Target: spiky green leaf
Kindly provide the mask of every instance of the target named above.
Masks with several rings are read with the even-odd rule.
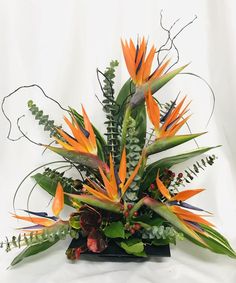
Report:
[[[217,231],[211,227],[207,226],[203,224],[200,224],[200,225],[204,230],[207,234],[207,236],[200,234],[199,235],[207,244],[208,245],[208,249],[216,253],[226,255],[232,258],[235,258],[236,260],[236,253],[232,247],[230,245],[227,239]],[[205,248],[205,246],[203,246],[190,237],[187,237],[189,240],[198,245]]]

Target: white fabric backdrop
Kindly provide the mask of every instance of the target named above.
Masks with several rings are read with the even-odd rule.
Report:
[[[166,38],[159,25],[159,13],[163,8],[164,22],[168,25],[181,16],[180,28],[197,14],[198,20],[181,34],[176,42],[180,52],[180,65],[191,62],[187,70],[197,73],[207,79],[215,90],[217,103],[213,117],[208,127],[209,134],[200,138],[199,142],[201,146],[223,144],[223,147],[214,151],[218,158],[217,163],[193,183],[191,187],[202,186],[208,190],[192,200],[193,202],[214,212],[214,221],[220,231],[226,235],[236,249],[236,230],[235,226],[236,210],[235,168],[236,156],[236,110],[236,81],[234,77],[236,70],[236,42],[235,1],[172,0],[118,1],[105,0],[95,1],[88,0],[66,1],[53,0],[49,1],[1,1],[0,6],[0,94],[2,98],[21,85],[36,83],[40,84],[50,96],[56,99],[63,105],[71,105],[78,109],[84,104],[92,120],[102,129],[103,114],[94,94],[101,95],[98,85],[95,71],[98,66],[102,71],[112,58],[120,61],[116,82],[117,89],[128,77],[121,51],[120,37],[136,38],[137,34],[148,36],[150,41],[159,46]],[[226,257],[214,254],[194,246],[186,241],[178,243],[177,247],[172,247],[172,258],[142,263],[110,263],[81,261],[74,264],[69,264],[64,255],[68,242],[63,242],[51,249],[48,253],[39,255],[26,261],[15,269],[6,271],[8,265],[18,251],[7,254],[0,250],[0,281],[4,283],[30,283],[96,282],[99,280],[103,282],[188,282],[197,283],[236,282],[236,262]],[[1,131],[0,140],[0,177],[1,187],[0,210],[0,236],[11,235],[15,227],[20,224],[12,220],[9,213],[12,209],[12,200],[14,192],[21,179],[32,169],[57,157],[48,152],[42,157],[41,149],[23,140],[16,143],[6,140],[8,128],[7,122],[1,113],[0,118]],[[194,114],[190,122],[193,132],[204,131],[211,110],[212,100],[206,87],[201,81],[187,77],[179,76],[159,92],[158,97],[164,100],[175,96],[180,90],[192,100],[192,110]],[[30,97],[34,100],[60,124],[63,114],[59,108],[43,98],[38,90],[23,90],[6,103],[6,110],[12,119],[27,112],[26,102]],[[31,137],[41,142],[46,140],[46,135],[37,125],[31,116],[21,124]],[[30,208],[35,210],[46,208],[49,198],[43,191],[34,192]],[[28,180],[17,197],[17,208],[24,208],[26,204],[25,198],[33,184]],[[177,150],[195,147],[194,142]],[[19,134],[14,126],[13,138]]]

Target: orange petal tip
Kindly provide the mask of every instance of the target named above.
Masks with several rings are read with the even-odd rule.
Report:
[[[64,193],[62,185],[59,182],[56,189],[55,197],[52,205],[52,210],[54,215],[57,216],[59,215],[62,210],[64,206]]]

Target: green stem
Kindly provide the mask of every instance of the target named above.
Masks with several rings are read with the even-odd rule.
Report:
[[[147,159],[148,157],[146,153],[146,149],[144,147],[142,154],[142,162],[139,172],[140,174],[138,175],[142,176],[144,172],[145,168],[147,164]]]
[[[126,110],[123,121],[122,128],[121,146],[121,151],[122,151],[126,143],[126,140],[127,130],[129,118],[131,114],[131,109],[130,105],[129,105]]]
[[[82,203],[80,202],[90,205],[106,210],[120,214],[122,214],[122,207],[120,203],[114,203],[103,200],[98,199],[95,197],[91,195],[87,195],[83,194],[84,195],[80,195],[65,193],[65,195],[69,196],[71,199],[72,205],[79,205]]]
[[[145,229],[151,228],[152,226],[143,222],[139,221],[136,221],[134,222],[140,224],[141,227]]]
[[[144,198],[140,199],[132,208],[130,211],[129,216],[129,218],[132,218],[134,214],[134,212],[139,210],[144,204],[145,200],[145,196]]]

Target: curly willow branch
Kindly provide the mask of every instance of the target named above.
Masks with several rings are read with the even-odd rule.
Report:
[[[210,117],[209,117],[205,127],[207,128],[213,115],[215,107],[216,100],[215,93],[213,89],[209,83],[202,77],[196,74],[189,72],[183,72],[178,74],[179,75],[188,75],[193,76],[201,80],[206,84],[210,91],[212,96],[213,102],[212,111],[211,109]]]
[[[167,32],[167,38],[164,44],[156,51],[157,55],[157,59],[159,66],[160,64],[160,53],[166,51],[164,52],[170,51],[173,47],[176,52],[177,59],[176,60],[166,71],[165,74],[179,62],[179,51],[174,42],[178,35],[190,25],[197,19],[197,18],[196,14],[193,19],[181,28],[175,35],[171,36],[171,32],[173,28],[180,19],[178,19],[173,23],[169,29],[165,27],[164,28],[163,21],[163,13],[162,15],[163,10],[161,10],[160,15],[160,25],[163,30]],[[170,42],[170,46],[168,49],[167,46]]]
[[[1,108],[2,112],[9,124],[9,128],[7,136],[7,140],[8,139],[11,141],[17,141],[23,137],[26,137],[23,135],[19,137],[14,139],[10,137],[11,135],[12,127],[12,123],[10,119],[6,113],[4,106],[7,99],[11,97],[12,95],[16,93],[20,90],[23,89],[32,88],[36,87],[36,88],[40,89],[41,93],[48,99],[52,101],[58,105],[63,111],[70,112],[69,110],[61,106],[61,104],[57,101],[46,94],[42,87],[36,84],[33,84],[29,85],[21,86],[16,89],[12,92],[3,98],[1,105]]]
[[[20,126],[20,120],[26,116],[24,115],[23,115],[17,118],[17,126],[19,130],[22,135],[22,137],[26,138],[28,141],[36,145],[41,146],[43,145],[40,143],[38,143],[29,138],[22,130]]]
[[[175,49],[177,56],[177,58],[175,62],[167,69],[165,73],[166,73],[175,65],[179,62],[179,51],[174,42],[178,35],[190,25],[197,19],[197,18],[196,14],[193,19],[181,28],[176,34],[171,37],[171,32],[173,28],[180,19],[178,19],[171,25],[169,29],[164,26],[163,23],[163,10],[161,10],[160,15],[160,25],[163,30],[167,32],[167,38],[165,42],[157,51],[157,60],[159,65],[160,63],[160,53],[165,51],[169,51],[173,48]],[[216,99],[215,94],[212,88],[208,82],[205,79],[198,75],[190,72],[182,72],[177,75],[190,75],[200,79],[201,80],[206,84],[210,91],[213,99],[213,104],[209,119],[207,120],[206,127],[207,128],[214,112]],[[171,47],[167,48],[167,45],[170,41],[170,46]],[[188,124],[187,125],[187,126],[190,131],[190,128]],[[195,142],[197,145],[196,141]]]

